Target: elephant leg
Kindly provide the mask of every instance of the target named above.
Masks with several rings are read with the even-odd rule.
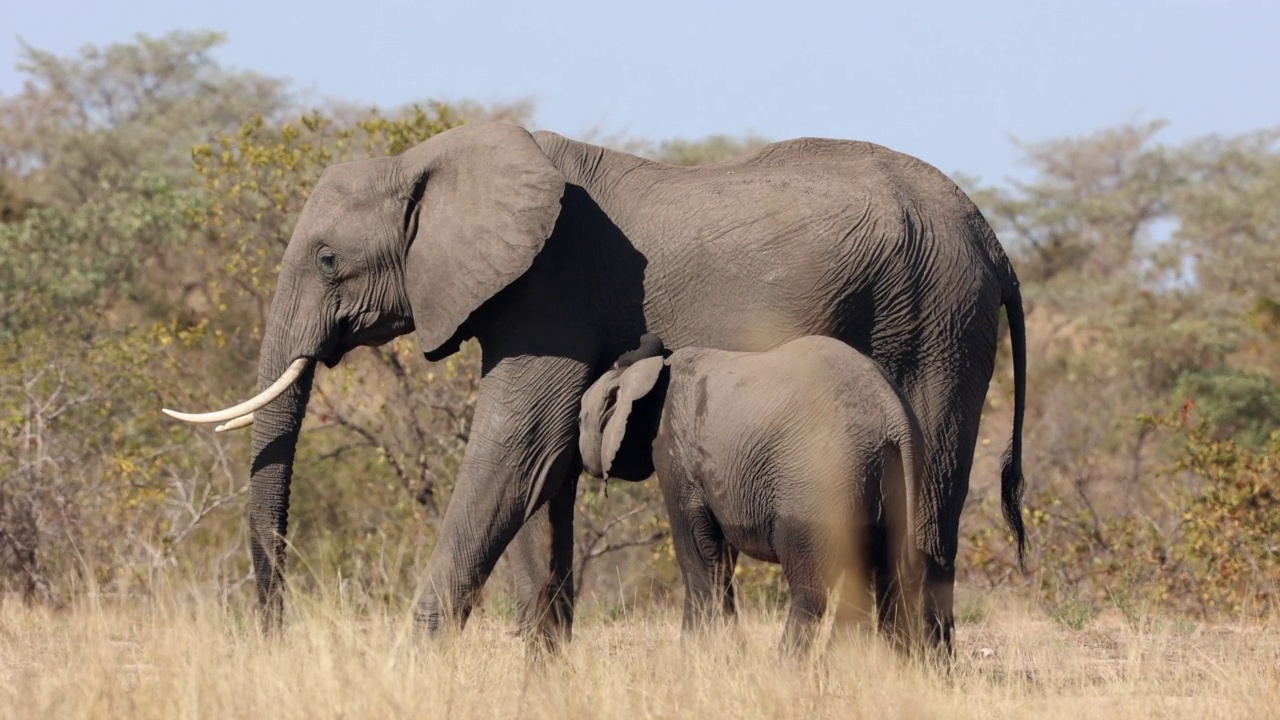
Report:
[[[953,601],[955,574],[955,560],[958,547],[959,517],[967,495],[970,460],[960,465],[955,440],[939,441],[936,429],[925,426],[924,431],[927,459],[926,483],[930,484],[933,498],[930,502],[917,503],[924,527],[932,529],[931,537],[918,537],[917,544],[923,564],[921,618],[925,626],[927,646],[943,652],[948,658],[952,655],[954,626]],[[876,570],[884,575],[877,582],[889,583],[894,573],[889,553],[885,553],[885,563]],[[885,612],[889,613],[891,605],[886,602]]]
[[[578,466],[576,442],[577,410],[588,372],[587,365],[564,357],[526,355],[497,362],[480,382],[471,434],[453,493],[443,519],[438,540],[429,559],[414,620],[433,636],[463,627],[482,588],[502,552],[521,529],[550,499],[566,494],[547,511],[546,524],[536,524],[528,542],[540,537],[550,546],[541,555],[548,559],[547,569],[537,574],[554,587],[557,573],[567,578],[570,571],[553,569],[551,560],[566,564],[571,563],[572,489],[564,487]],[[571,613],[571,596],[556,592],[555,613]]]
[[[721,600],[721,614],[728,620],[736,620],[736,601],[734,581],[734,577],[738,555],[738,550],[726,542],[722,546],[722,559],[717,568],[714,578],[718,581]]]
[[[993,366],[992,351],[961,358],[945,366],[966,369],[965,374],[953,373],[906,390],[919,418],[925,446],[925,475],[916,506],[921,516],[915,524],[926,531],[916,535],[923,566],[923,615],[928,645],[951,659],[954,652],[954,588],[960,519],[967,496],[980,419]],[[993,331],[987,347],[993,347],[995,340]]]
[[[873,595],[873,584],[877,577],[873,570],[872,558],[868,553],[874,548],[866,533],[859,533],[852,548],[852,556],[845,565],[839,579],[839,591],[833,627],[832,642],[839,637],[846,639],[856,636],[868,636],[874,623],[877,609]]]
[[[935,647],[949,645],[949,638],[941,633],[949,625],[938,619],[939,608],[951,608],[950,599],[942,596],[934,598],[932,602],[921,597],[921,572],[918,559],[908,562],[902,555],[908,552],[919,554],[913,549],[904,548],[902,542],[886,543],[888,551],[878,558],[876,570],[866,579],[874,588],[875,600],[874,619],[878,635],[899,651],[908,652],[921,639],[922,608],[933,607],[929,619],[929,627],[934,628],[934,634],[928,638],[928,645]],[[938,592],[946,591],[951,587],[938,583]],[[935,577],[946,580],[946,576],[939,573]]]
[[[734,568],[736,564],[736,552],[726,541],[718,524],[705,508],[697,508],[691,513],[678,507],[672,507],[676,502],[673,498],[668,504],[673,544],[685,583],[685,599],[682,626],[686,636],[707,631],[717,619],[726,620],[735,616],[736,609],[732,583]],[[665,496],[675,495],[663,492]]]
[[[878,631],[882,637],[889,637],[897,619],[896,614],[899,604],[898,587],[894,583],[896,569],[893,558],[895,547],[891,547],[891,529],[884,523],[877,523],[871,528],[870,559],[868,577],[869,587],[874,593],[875,601],[874,619]]]
[[[813,553],[801,553],[781,557],[784,576],[787,581],[791,597],[790,607],[779,649],[781,655],[798,659],[808,653],[812,646],[826,608],[830,588],[824,578],[824,574]]]
[[[927,633],[927,640],[930,647],[940,650],[949,658],[954,655],[954,617],[953,613],[955,568],[953,553],[949,562],[944,564],[934,557],[926,556],[924,560],[925,568],[924,620]]]
[[[901,649],[906,649],[920,623],[918,616],[921,611],[918,551],[913,547],[908,547],[906,508],[904,468],[900,459],[895,452],[886,454],[881,489],[882,501],[880,515],[883,521],[871,523],[870,551],[872,555],[870,579],[874,587],[876,602],[876,621],[879,635]]]
[[[571,640],[574,604],[573,561],[573,535],[574,503],[579,472],[575,465],[560,483],[561,490],[534,513],[515,536],[509,549],[515,580],[519,623],[528,648],[536,654],[555,653]]]

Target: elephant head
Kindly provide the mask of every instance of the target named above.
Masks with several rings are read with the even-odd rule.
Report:
[[[652,446],[658,430],[666,383],[666,357],[670,354],[656,335],[646,333],[638,348],[625,354],[584,393],[580,413],[579,449],[585,471],[594,477],[641,481],[653,475]]]
[[[225,410],[206,414],[166,413],[190,422],[224,422],[219,431],[254,423],[251,487],[252,546],[260,602],[268,614],[268,622],[277,621],[290,479],[299,428],[306,409],[316,360],[334,367],[347,351],[361,345],[379,345],[413,330],[428,360],[451,355],[470,335],[468,316],[527,271],[551,234],[560,212],[566,181],[525,129],[512,125],[487,123],[460,126],[439,134],[397,156],[346,162],[325,168],[303,209],[286,249],[260,352],[257,397]]]

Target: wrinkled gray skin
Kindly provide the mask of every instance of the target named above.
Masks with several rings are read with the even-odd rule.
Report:
[[[739,352],[687,347],[664,356],[659,347],[628,354],[589,387],[581,406],[579,446],[585,472],[599,478],[641,479],[656,469],[670,520],[674,547],[685,581],[684,630],[702,630],[713,617],[734,614],[733,572],[738,553],[781,565],[792,596],[781,648],[799,654],[810,648],[830,592],[843,574],[836,629],[864,626],[873,620],[875,581],[869,561],[875,525],[886,525],[896,572],[898,611],[879,614],[882,632],[909,645],[916,636],[919,581],[910,503],[916,498],[915,485],[923,471],[922,438],[917,418],[899,389],[875,362],[838,340],[808,335],[764,352]]]
[[[483,350],[482,373],[469,441],[425,576],[416,618],[434,633],[462,624],[501,553],[511,546],[521,624],[532,647],[556,647],[571,636],[573,505],[578,474],[577,415],[583,391],[648,328],[674,349],[690,345],[732,350],[763,350],[799,336],[818,334],[842,339],[877,360],[904,389],[921,421],[928,463],[920,489],[920,526],[937,529],[917,539],[924,554],[935,636],[950,645],[955,547],[979,420],[996,353],[999,308],[1005,304],[1010,322],[1016,388],[1013,438],[1003,466],[1004,508],[1020,539],[1021,439],[1025,384],[1022,311],[1016,275],[987,222],[960,189],[932,166],[870,143],[806,138],[774,143],[749,156],[709,166],[681,168],[511,125],[484,122],[450,129],[394,157],[355,161],[326,167],[304,207],[284,255],[258,363],[260,391],[297,357],[313,358],[333,367],[349,350],[414,332],[428,360],[445,358],[474,336]],[[314,365],[288,391],[254,414],[250,522],[258,597],[268,630],[281,623],[284,544],[296,442],[313,378]]]

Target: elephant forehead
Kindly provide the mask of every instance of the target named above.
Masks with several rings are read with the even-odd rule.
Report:
[[[357,216],[367,222],[370,211],[379,205],[378,199],[370,195],[368,187],[352,185],[349,189],[341,186],[333,185],[318,185],[307,201],[295,225],[294,235],[304,237],[327,236],[332,237],[345,227],[353,225],[350,221]],[[367,227],[366,223],[357,223],[354,225]]]
[[[388,166],[380,159],[355,161],[328,166],[323,170],[306,205],[316,210],[332,209],[334,214],[339,215],[354,208],[364,207],[395,198]]]
[[[325,167],[322,171],[315,187],[315,191],[331,190],[343,193],[349,193],[357,191],[367,191],[371,181],[377,175],[376,170],[379,165],[378,159],[364,159],[333,164]]]

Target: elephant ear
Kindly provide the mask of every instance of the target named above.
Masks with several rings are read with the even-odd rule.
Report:
[[[405,189],[404,228],[409,244],[405,265],[407,293],[420,346],[424,353],[435,351],[451,338],[472,312],[527,271],[551,234],[560,212],[566,181],[524,128],[503,123],[478,123],[448,129],[399,155],[400,182]]]
[[[642,359],[631,365],[622,373],[617,390],[616,399],[610,415],[604,426],[601,439],[601,463],[606,478],[626,438],[628,423],[633,407],[654,389],[664,368],[665,359],[659,356]]]

